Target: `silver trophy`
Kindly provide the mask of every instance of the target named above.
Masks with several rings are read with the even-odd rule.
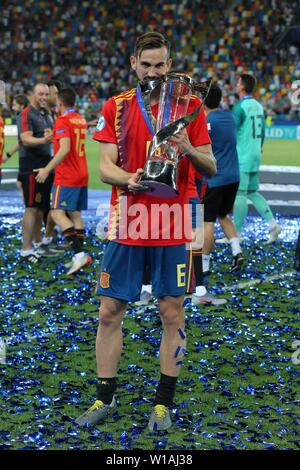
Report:
[[[150,81],[140,87],[146,111],[149,119],[154,122],[152,114],[151,117],[150,98],[152,92],[157,86],[161,86],[158,107],[157,120],[155,126],[155,134],[150,145],[147,160],[141,180],[141,183],[145,185],[152,196],[163,197],[174,197],[178,195],[177,182],[177,169],[180,156],[180,151],[177,145],[169,141],[169,139],[187,126],[199,113],[210,87],[210,82],[203,82],[197,83],[189,76],[183,73],[174,72],[166,74],[162,79]],[[195,91],[199,91],[203,102],[191,113],[187,115],[190,98]]]

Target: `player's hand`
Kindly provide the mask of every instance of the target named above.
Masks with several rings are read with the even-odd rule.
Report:
[[[98,120],[99,119],[94,119],[92,120],[87,122],[87,126],[89,127],[93,127],[97,126]]]
[[[49,171],[45,168],[40,168],[38,169],[34,169],[33,171],[37,173],[35,180],[39,183],[44,183],[47,178],[49,175]]]
[[[133,174],[132,174],[128,181],[128,190],[133,193],[141,193],[149,191],[149,189],[145,186],[140,183],[141,177],[143,174],[144,170],[140,168]]]
[[[183,154],[188,154],[191,149],[193,148],[189,139],[189,138],[185,128],[175,135],[169,138],[169,142],[176,144],[179,148]]]
[[[51,129],[48,128],[44,130],[44,142],[45,144],[51,142],[53,137],[53,133]]]

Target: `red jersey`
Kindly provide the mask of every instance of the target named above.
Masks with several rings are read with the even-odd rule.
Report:
[[[187,181],[191,162],[184,156],[179,162],[177,183],[179,194],[173,198],[160,198],[152,196],[148,193],[138,194],[132,194],[124,188],[112,187],[110,219],[108,238],[124,244],[147,246],[178,245],[191,241],[190,210],[188,204]],[[119,156],[117,165],[128,172],[133,173],[139,168],[144,168],[152,136],[140,109],[136,95],[136,90],[132,89],[108,100],[104,107],[93,137],[97,141],[117,144]],[[197,118],[189,124],[186,128],[191,144],[195,147],[211,143],[207,129],[206,119],[202,109]],[[202,102],[195,96],[191,96],[187,114],[191,113]],[[158,106],[152,106],[152,113],[156,118]]]
[[[85,118],[71,109],[69,109],[62,115],[57,118],[54,124],[53,133],[54,156],[60,148],[59,140],[62,138],[70,138],[70,151],[64,160],[56,166],[54,184],[57,185],[73,187],[80,187],[88,185],[88,170],[85,149],[85,142],[87,130],[87,124]]]
[[[196,184],[196,180],[202,181],[203,177],[195,168],[193,165],[190,165],[188,178],[187,189],[188,197],[191,198],[197,197],[199,196]]]
[[[0,167],[2,162],[3,157],[4,145],[4,122],[1,116],[0,117]]]

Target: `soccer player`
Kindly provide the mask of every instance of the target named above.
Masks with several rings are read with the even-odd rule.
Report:
[[[23,110],[24,109],[29,105],[29,101],[26,95],[20,94],[15,96],[14,97],[12,103],[12,109],[15,114],[17,120]],[[2,161],[6,161],[13,156],[19,149],[19,145],[18,140],[7,152],[6,150],[5,160]]]
[[[202,250],[204,243],[205,231],[203,226],[204,222],[203,212],[202,211],[204,206],[203,203],[207,188],[207,180],[203,178],[201,174],[195,170],[196,169],[191,165],[188,179],[187,190],[191,212],[192,219],[193,239],[191,245],[191,252],[192,258],[187,264],[188,269],[192,261],[193,273],[194,274],[187,277],[187,294],[194,293],[192,296],[192,303],[198,305],[202,304],[207,305],[214,305],[216,306],[225,304],[227,301],[223,298],[217,298],[208,292],[204,281],[202,261]]]
[[[236,196],[239,184],[239,166],[236,145],[236,128],[234,119],[231,113],[223,110],[219,107],[222,97],[222,91],[218,85],[213,84],[210,89],[205,102],[206,117],[214,155],[217,161],[217,175],[208,180],[208,188],[204,197],[204,225],[203,272],[209,272],[210,255],[214,247],[214,231],[216,219],[219,218],[222,227],[230,243],[233,257],[231,271],[235,271],[241,267],[244,260],[237,231],[235,226],[229,215],[232,210]]]
[[[48,244],[47,247],[44,241],[44,236],[42,239],[41,228],[39,223],[34,230],[33,241],[35,256],[39,255],[48,256],[55,256],[57,253],[62,251],[60,247],[52,246]],[[20,94],[13,97],[12,108],[15,114],[17,125],[19,120],[20,120],[22,111],[30,104],[29,100],[27,96],[22,94]],[[19,150],[19,140],[6,152],[6,155],[3,160],[4,162],[6,161]],[[18,173],[16,185],[20,191],[23,199],[24,199],[21,180],[20,171]],[[43,217],[44,221],[47,217],[48,209],[43,210]],[[51,119],[51,126],[53,122]],[[20,128],[20,124],[18,127]]]
[[[14,111],[17,121],[20,117],[21,113],[29,104],[29,100],[26,95],[20,94],[15,96],[14,97],[12,103],[12,110]],[[18,139],[15,144],[7,151],[6,152],[3,158],[3,162],[7,162],[9,158],[15,154],[19,149],[19,144]],[[21,191],[23,197],[22,187],[20,179],[20,172],[18,172],[16,187]]]
[[[35,179],[34,169],[39,167],[46,166],[51,157],[52,127],[52,121],[47,111],[49,92],[48,85],[39,83],[34,86],[31,98],[31,104],[25,108],[21,113],[20,119],[18,119],[18,130],[20,165],[19,169],[25,205],[25,210],[22,223],[22,239],[21,258],[34,264],[38,262],[39,258],[38,254],[34,252],[33,240],[35,236],[41,229],[44,212],[49,210],[51,188],[53,180],[49,177],[42,183],[37,183]]]
[[[63,253],[66,249],[61,245],[59,245],[54,242],[55,232],[55,223],[51,216],[50,211],[44,214],[45,229],[45,233],[42,240],[42,243],[39,249],[43,254],[47,256],[53,253]],[[51,80],[47,82],[49,90],[48,111],[52,118],[53,123],[57,117],[57,96],[58,92],[62,87],[62,83],[58,80]],[[54,148],[52,144],[51,153],[52,158],[53,156]]]
[[[53,120],[54,120],[58,117],[57,112],[57,97],[58,93],[62,88],[62,84],[60,80],[52,79],[47,82],[47,84],[49,88],[49,110],[51,113]]]
[[[256,79],[251,74],[241,74],[238,80],[236,89],[239,96],[240,100],[234,108],[234,115],[237,127],[237,148],[240,171],[240,181],[237,195],[234,206],[234,221],[239,235],[248,211],[248,203],[247,198],[251,200],[254,206],[264,220],[268,221],[269,226],[269,237],[266,244],[272,243],[276,241],[281,230],[281,228],[274,218],[272,211],[264,197],[258,192],[259,184],[259,169],[261,161],[262,148],[265,136],[265,115],[262,105],[256,100],[252,96],[256,83]]]
[[[74,274],[82,268],[91,263],[91,258],[83,250],[84,228],[84,223],[81,216],[81,211],[87,209],[87,197],[88,171],[85,150],[85,144],[87,125],[84,117],[75,112],[74,108],[76,99],[75,92],[70,88],[62,88],[57,95],[57,107],[60,115],[55,122],[53,132],[54,156],[44,168],[36,168],[36,181],[40,183],[44,182],[48,177],[51,171],[55,168],[55,176],[52,192],[51,215],[54,221],[61,229],[67,241],[75,253],[72,260],[72,265],[67,273],[69,275]]]
[[[112,185],[110,223],[108,233],[109,242],[105,251],[98,283],[97,293],[101,296],[100,319],[96,342],[96,353],[98,377],[97,390],[97,399],[93,406],[80,416],[76,421],[80,426],[86,423],[96,424],[104,420],[115,408],[116,375],[122,349],[122,321],[126,311],[127,303],[139,300],[143,279],[144,269],[147,261],[150,267],[154,295],[158,298],[163,331],[160,349],[161,374],[154,401],[154,405],[148,425],[150,429],[164,430],[171,426],[170,409],[172,405],[176,384],[186,347],[186,336],[183,305],[186,283],[186,252],[185,243],[191,240],[191,229],[184,235],[184,212],[184,207],[188,202],[185,189],[189,168],[192,163],[202,174],[215,175],[216,167],[212,152],[203,110],[191,124],[171,139],[185,155],[178,164],[178,197],[167,199],[150,196],[140,182],[147,155],[147,149],[154,132],[144,105],[141,90],[139,86],[112,98],[105,104],[93,137],[100,142],[100,173],[102,181]],[[169,40],[155,31],[143,35],[137,39],[134,52],[130,59],[132,69],[136,72],[139,82],[144,84],[150,79],[158,79],[169,71],[171,64]],[[159,89],[151,94],[150,108],[153,116],[157,117]],[[201,101],[196,97],[191,97],[188,112],[194,111]],[[157,217],[163,210],[172,208],[175,217]]]

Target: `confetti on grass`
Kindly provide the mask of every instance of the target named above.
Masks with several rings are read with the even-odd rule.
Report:
[[[62,258],[43,260],[40,266],[28,267],[20,264],[20,210],[13,206],[0,223],[0,299],[1,311],[0,338],[6,341],[6,364],[0,363],[0,401],[2,412],[2,422],[0,434],[0,449],[73,449],[82,450],[105,449],[299,449],[300,366],[292,363],[292,343],[299,338],[298,280],[294,275],[268,282],[267,277],[279,272],[292,272],[293,256],[298,221],[281,218],[284,233],[279,243],[266,247],[261,242],[266,234],[257,218],[249,219],[243,248],[246,259],[245,268],[238,274],[230,275],[231,252],[226,244],[217,248],[212,260],[212,272],[207,283],[210,290],[227,298],[227,304],[219,307],[198,307],[188,302],[186,309],[187,350],[178,383],[172,415],[173,427],[167,431],[149,432],[147,425],[159,376],[159,350],[161,327],[157,302],[143,308],[130,305],[124,321],[124,349],[119,368],[116,411],[102,426],[79,428],[73,420],[92,404],[95,397],[96,381],[94,345],[98,321],[98,299],[92,294],[105,245],[93,236],[97,221],[89,215],[87,219],[87,249],[93,258],[94,264],[70,279],[66,277],[64,264],[71,258],[69,252]],[[237,290],[223,291],[224,287],[259,278],[264,282]]]

